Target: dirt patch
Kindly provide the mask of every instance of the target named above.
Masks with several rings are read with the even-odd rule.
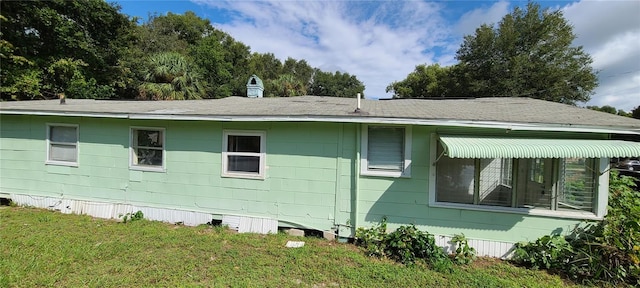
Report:
[[[497,258],[487,257],[478,257],[477,259],[473,261],[471,265],[472,267],[482,269],[488,267],[493,266],[499,263],[503,263],[506,261]]]

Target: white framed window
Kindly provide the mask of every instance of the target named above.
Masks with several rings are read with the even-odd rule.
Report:
[[[79,126],[74,124],[47,124],[47,139],[46,143],[47,147],[47,158],[46,163],[49,164],[73,166],[78,166],[78,152]]]
[[[164,128],[136,127],[131,127],[130,131],[131,131],[130,137],[131,141],[130,148],[130,168],[136,170],[160,171],[164,171],[165,167],[165,132]]]
[[[436,153],[432,153],[432,157],[439,157],[433,168],[431,179],[436,183],[431,183],[430,206],[503,212],[509,212],[558,217],[592,219],[604,216],[605,211],[601,208],[606,206],[606,197],[598,194],[601,179],[608,177],[605,173],[601,175],[597,171],[607,168],[601,165],[602,160],[589,158],[525,158],[521,159],[497,158],[471,159],[467,158],[450,158],[444,155],[441,143],[431,143],[437,145]]]
[[[226,177],[253,178],[264,179],[265,175],[266,149],[266,132],[262,131],[246,131],[224,130],[223,133],[222,170],[222,176]]]
[[[363,125],[361,147],[361,175],[393,177],[411,177],[411,126],[405,126],[365,125]]]

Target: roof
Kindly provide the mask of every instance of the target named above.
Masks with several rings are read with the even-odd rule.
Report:
[[[606,113],[559,103],[527,98],[437,99],[362,100],[360,113],[355,113],[356,99],[350,98],[311,96],[260,98],[230,97],[219,99],[168,101],[134,101],[78,99],[67,99],[65,105],[61,105],[58,100],[48,100],[0,102],[0,114],[68,115],[73,116],[129,118],[142,119],[166,119],[238,121],[311,121],[377,123],[402,123],[436,125],[504,127],[543,127],[547,128],[555,127],[562,131],[572,128],[605,129],[600,132],[610,132],[611,129],[629,131],[633,134],[640,134],[640,120]]]

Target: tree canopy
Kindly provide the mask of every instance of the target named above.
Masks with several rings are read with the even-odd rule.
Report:
[[[2,66],[0,74],[3,80],[0,89],[3,98],[31,99],[55,96],[59,93],[68,92],[69,96],[98,98],[113,96],[111,90],[122,88],[122,67],[118,61],[124,55],[125,47],[132,42],[134,23],[124,15],[119,13],[119,7],[99,0],[75,1],[55,0],[51,1],[0,1],[2,45]],[[77,95],[78,91],[85,91],[94,90],[95,94]]]
[[[617,109],[614,107],[609,105],[606,105],[602,106],[586,106],[586,108],[597,111],[604,112],[616,115],[628,117],[632,117],[632,112],[627,112],[621,109]]]
[[[45,99],[57,97],[60,92],[71,98],[179,99],[216,98],[246,95],[246,82],[252,74],[258,75],[265,83],[266,97],[297,96],[316,91],[326,96],[353,97],[364,90],[364,85],[354,76],[347,73],[325,72],[311,66],[304,60],[288,58],[283,62],[272,53],[251,52],[250,47],[212,26],[211,22],[189,11],[182,14],[151,15],[143,24],[137,24],[138,19],[121,14],[119,6],[100,0],[54,0],[50,1],[0,1],[0,47],[1,75],[0,95],[4,100]]]
[[[631,112],[631,117],[636,119],[640,119],[640,106],[638,106],[634,108]]]
[[[404,80],[392,83],[386,88],[399,98],[414,97],[528,97],[570,104],[588,101],[597,85],[596,73],[591,66],[592,58],[580,47],[571,46],[576,37],[571,26],[564,17],[560,10],[541,9],[539,4],[529,2],[525,9],[516,8],[496,25],[484,24],[477,28],[474,34],[465,36],[456,56],[459,63],[450,67],[428,66],[420,65]]]

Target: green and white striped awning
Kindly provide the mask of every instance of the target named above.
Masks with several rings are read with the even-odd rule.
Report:
[[[640,143],[617,140],[595,140],[573,139],[534,139],[458,136],[440,136],[440,140],[444,149],[445,155],[451,158],[575,158],[630,157],[636,157],[640,156]]]

